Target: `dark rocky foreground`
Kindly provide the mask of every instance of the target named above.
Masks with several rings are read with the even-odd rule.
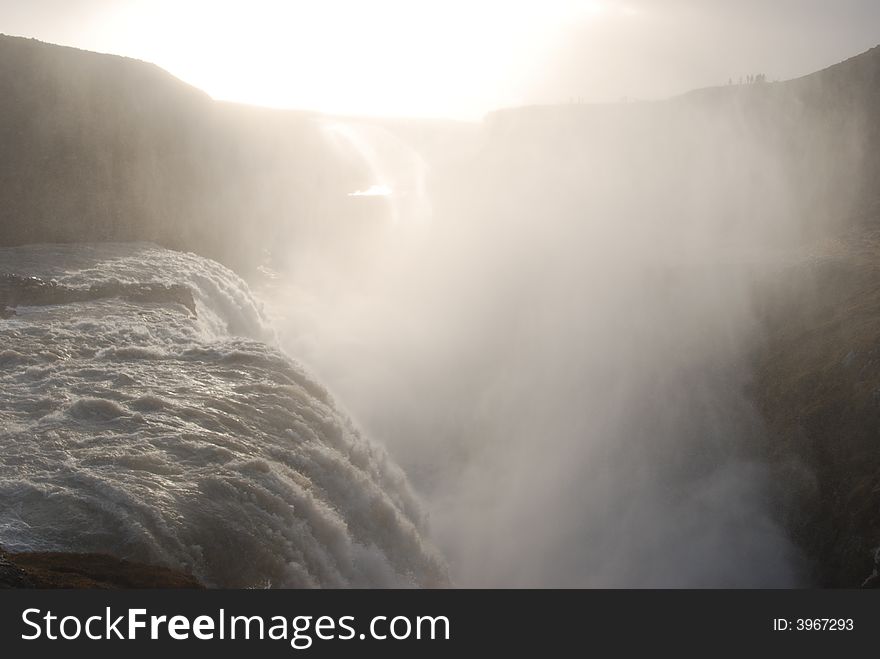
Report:
[[[0,549],[0,588],[54,588],[125,589],[148,588],[203,588],[201,584],[190,575],[164,567],[131,562],[102,554],[83,554],[48,552],[32,552],[11,554]]]
[[[15,315],[15,306],[40,306],[62,304],[112,298],[120,298],[139,303],[168,303],[181,304],[195,315],[196,311],[195,303],[190,289],[182,285],[168,285],[156,283],[144,284],[132,284],[110,283],[90,286],[88,289],[67,287],[50,280],[46,280],[36,277],[25,277],[14,274],[0,274],[0,318],[8,318]]]

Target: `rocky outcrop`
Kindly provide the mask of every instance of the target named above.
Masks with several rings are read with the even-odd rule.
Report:
[[[65,304],[119,297],[129,301],[141,303],[169,303],[183,305],[195,316],[196,308],[192,293],[188,287],[175,284],[169,285],[157,283],[135,284],[124,284],[115,282],[93,285],[88,288],[74,288],[61,285],[54,281],[31,276],[27,277],[14,274],[1,274],[0,279],[0,318],[7,318],[15,315],[14,308],[18,306],[39,306]]]
[[[880,234],[855,233],[817,248],[814,253],[774,274],[764,296],[752,394],[767,424],[769,440],[761,451],[776,472],[777,498],[785,525],[812,563],[811,582],[824,587],[880,586],[877,577],[880,541],[880,458],[877,430],[880,425]]]
[[[0,588],[63,588],[118,589],[157,588],[203,588],[201,584],[191,576],[182,572],[163,567],[132,562],[101,554],[85,554],[50,552],[36,552],[9,554],[0,549]]]

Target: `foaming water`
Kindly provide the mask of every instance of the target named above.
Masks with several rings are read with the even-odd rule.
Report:
[[[326,390],[295,363],[271,345],[274,335],[259,306],[240,277],[207,258],[141,245],[32,246],[0,250],[1,270],[53,279],[71,288],[107,282],[184,284],[191,289],[198,308],[196,317],[181,305],[133,302],[117,299],[18,309],[18,316],[0,322],[0,501],[0,544],[11,550],[97,551],[189,570],[208,585],[229,587],[400,586],[443,585],[446,581],[445,566],[425,538],[425,521],[402,471],[374,444],[366,440],[336,406]]]

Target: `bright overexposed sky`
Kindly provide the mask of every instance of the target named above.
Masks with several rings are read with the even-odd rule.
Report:
[[[348,113],[476,118],[497,107],[529,103],[557,103],[577,99],[589,102],[661,97],[763,71],[771,79],[794,77],[828,65],[880,43],[880,2],[869,0],[434,0],[0,0],[0,32],[151,61],[216,98],[253,104]]]

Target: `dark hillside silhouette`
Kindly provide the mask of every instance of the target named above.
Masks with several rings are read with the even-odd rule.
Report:
[[[331,191],[325,179],[333,155],[318,145],[319,135],[309,115],[218,103],[151,64],[116,56],[104,55],[0,35],[0,245],[40,242],[144,240],[198,252],[241,267],[254,263],[272,232],[267,225],[280,219],[322,213]],[[338,183],[341,168],[331,168]]]

